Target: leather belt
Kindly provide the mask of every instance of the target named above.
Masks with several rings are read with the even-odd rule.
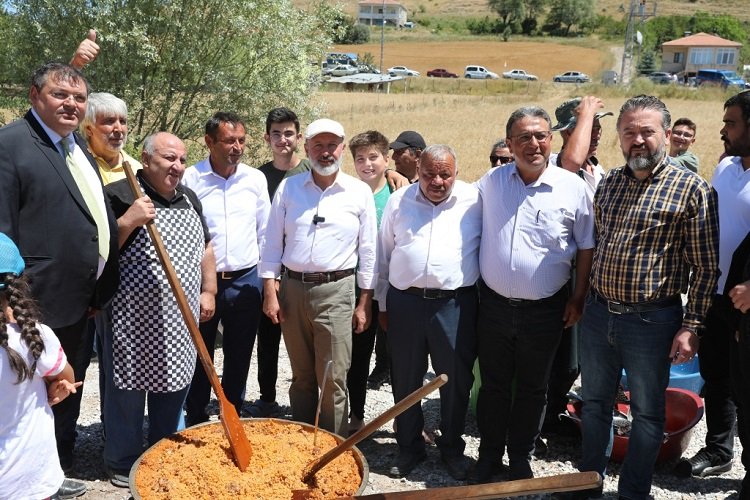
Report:
[[[410,287],[402,291],[408,294],[418,296],[427,299],[448,299],[457,297],[461,293],[474,288],[472,285],[451,290],[427,288]]]
[[[304,282],[305,283],[320,284],[334,282],[354,274],[355,270],[354,268],[350,269],[340,270],[325,272],[298,272],[287,269],[286,274],[289,278]]]
[[[511,298],[500,295],[482,281],[482,292],[487,291],[495,298],[506,305],[513,307],[526,307],[544,304],[556,300],[567,292],[567,284],[551,296],[540,299],[529,299]]]
[[[256,266],[252,266],[252,267],[239,270],[231,271],[225,271],[217,272],[217,278],[221,280],[232,280],[240,277],[252,271]]]
[[[646,302],[634,303],[627,303],[616,301],[610,301],[592,289],[591,293],[595,300],[601,304],[606,306],[609,312],[616,315],[655,311],[669,307],[673,307],[678,305],[682,305],[682,300],[679,294],[664,298]]]

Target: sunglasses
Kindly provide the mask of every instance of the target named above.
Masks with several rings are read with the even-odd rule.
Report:
[[[502,156],[490,155],[489,159],[492,164],[496,164],[499,160],[501,164],[505,164],[509,163],[513,161],[513,157]]]

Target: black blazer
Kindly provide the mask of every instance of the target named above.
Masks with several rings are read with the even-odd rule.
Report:
[[[105,195],[111,237],[109,256],[103,273],[97,281],[98,255],[97,229],[65,161],[30,110],[24,117],[0,129],[0,230],[15,241],[26,263],[26,272],[31,280],[34,297],[38,301],[45,323],[54,329],[69,326],[80,320],[89,306],[101,308],[113,297],[118,284],[117,243],[118,237],[116,221]],[[85,153],[93,169],[99,174],[96,163],[89,153],[84,141],[76,135],[75,140]]]

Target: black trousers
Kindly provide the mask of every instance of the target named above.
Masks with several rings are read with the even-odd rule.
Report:
[[[703,392],[707,429],[705,440],[706,448],[708,452],[725,460],[729,460],[733,457],[734,427],[737,416],[736,398],[734,397],[739,378],[737,345],[734,339],[735,330],[725,319],[733,306],[729,298],[722,295],[715,297],[707,313],[704,332],[700,342],[699,353],[700,373],[705,382]]]
[[[422,386],[429,359],[437,375],[446,373],[449,381],[440,388],[440,427],[441,435],[436,442],[443,456],[453,456],[462,454],[465,448],[463,435],[470,390],[473,383],[473,367],[476,356],[476,332],[477,292],[475,287],[467,287],[461,290],[455,298],[428,299],[413,295],[390,286],[387,294],[388,312],[388,331],[387,338],[390,346],[393,396],[396,403]],[[398,416],[396,437],[400,453],[418,455],[424,453],[425,442],[423,438],[424,418],[421,404],[416,404]]]
[[[221,321],[223,328],[223,345],[224,361],[222,377],[222,388],[227,398],[235,407],[239,415],[244,399],[244,395],[253,347],[260,317],[262,314],[260,281],[257,275],[257,268],[253,269],[247,273],[232,280],[218,279],[218,289],[214,316],[209,321],[199,324],[201,335],[213,361],[218,325]],[[186,400],[188,426],[208,419],[205,409],[210,399],[210,383],[201,363],[198,361]]]
[[[359,334],[352,332],[352,356],[351,365],[347,375],[347,388],[349,396],[349,402],[350,416],[354,416],[360,419],[364,419],[364,415],[369,367],[377,333],[380,329],[378,325],[378,317],[379,309],[378,302],[373,300],[372,303],[372,320],[367,330],[360,333]]]
[[[60,341],[69,363],[73,368],[75,381],[83,381],[91,359],[94,334],[94,329],[88,328],[88,319],[85,315],[73,325],[52,329]],[[76,429],[77,422],[79,415],[84,385],[78,388],[76,394],[70,394],[66,399],[52,407],[55,420],[55,431],[58,453],[61,458],[71,459],[77,434]]]
[[[501,460],[505,450],[506,440],[510,460],[529,460],[534,449],[534,442],[539,433],[545,412],[547,385],[552,364],[563,330],[563,314],[568,295],[566,286],[550,298],[523,304],[510,304],[480,281],[480,301],[478,327],[478,355],[482,384],[479,392],[477,406],[477,421],[481,438],[479,456],[495,461]]]
[[[280,344],[282,333],[280,324],[274,324],[268,316],[262,313],[258,330],[257,341],[257,346],[258,380],[260,392],[260,399],[271,404],[276,401],[276,385],[278,377],[278,363]]]

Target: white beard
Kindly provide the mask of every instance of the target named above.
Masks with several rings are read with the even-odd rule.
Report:
[[[341,162],[341,158],[335,160],[333,164],[325,167],[321,165],[316,161],[310,158],[310,162],[313,170],[318,174],[325,177],[330,176],[336,173],[340,168]]]

